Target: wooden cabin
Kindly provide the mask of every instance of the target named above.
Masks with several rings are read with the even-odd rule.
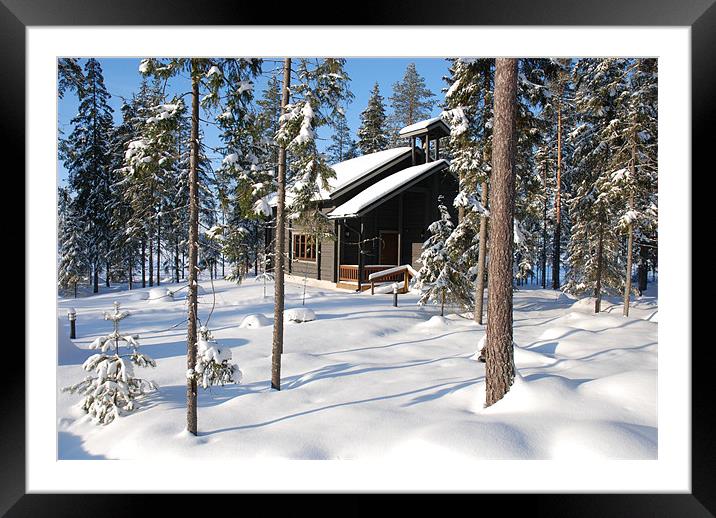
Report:
[[[370,275],[401,265],[410,265],[416,270],[420,268],[418,260],[431,223],[439,218],[438,197],[444,195],[445,203],[452,212],[452,203],[458,191],[458,181],[449,170],[449,161],[440,158],[440,139],[447,137],[450,131],[447,125],[438,117],[413,124],[402,129],[399,135],[408,139],[410,146],[393,148],[359,157],[333,165],[336,175],[327,191],[321,193],[320,208],[332,227],[335,236],[318,240],[289,219],[285,232],[288,256],[286,271],[289,275],[301,276],[333,283],[342,288],[362,290],[371,288]],[[407,272],[387,275],[375,282],[391,282],[400,280]]]

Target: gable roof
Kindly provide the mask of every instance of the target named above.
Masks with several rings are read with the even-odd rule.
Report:
[[[440,116],[432,118],[414,123],[403,128],[399,132],[399,136],[404,137],[408,137],[428,133],[438,132],[442,134],[439,136],[446,136],[450,134],[450,127],[444,122]]]
[[[359,217],[385,202],[429,176],[448,167],[450,163],[444,159],[436,161],[409,167],[393,174],[368,187],[364,190],[329,213],[327,218],[334,219]]]
[[[405,146],[403,147],[393,148],[361,156],[332,165],[332,168],[337,176],[329,181],[331,189],[327,195],[332,197],[349,187],[359,184],[411,154],[411,147]]]
[[[329,179],[329,190],[321,188],[316,199],[325,200],[338,195],[343,191],[361,184],[409,156],[411,156],[412,148],[408,146],[404,146],[364,155],[335,164],[331,166],[335,173],[335,178]],[[269,207],[277,206],[277,192],[272,192],[264,198]],[[291,188],[286,189],[286,199],[287,205],[293,198],[293,192]],[[422,152],[417,148],[415,152]]]

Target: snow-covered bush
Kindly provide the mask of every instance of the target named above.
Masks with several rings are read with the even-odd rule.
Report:
[[[197,359],[195,369],[198,383],[205,389],[213,385],[224,385],[228,383],[240,383],[242,374],[238,366],[232,362],[232,355],[230,349],[219,345],[217,341],[212,337],[211,333],[206,327],[202,326],[199,330],[199,338],[197,344]]]
[[[122,410],[128,412],[134,410],[134,399],[158,388],[154,382],[135,377],[134,366],[145,367],[155,367],[157,363],[151,358],[138,351],[139,344],[137,335],[129,336],[122,335],[119,330],[119,322],[130,314],[126,311],[119,312],[119,303],[114,302],[114,313],[104,312],[104,319],[113,321],[114,331],[108,335],[97,337],[89,347],[101,351],[89,357],[82,366],[85,371],[92,373],[79,383],[63,388],[63,392],[78,393],[84,396],[82,409],[90,415],[96,424],[108,424],[121,415]],[[128,349],[128,353],[120,355],[120,347]]]

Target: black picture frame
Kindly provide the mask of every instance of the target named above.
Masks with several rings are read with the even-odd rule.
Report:
[[[571,0],[506,0],[488,3],[457,1],[400,0],[357,8],[353,14],[339,17],[353,25],[495,25],[528,26],[546,25],[691,26],[692,134],[692,172],[703,164],[703,173],[713,173],[709,155],[715,136],[713,127],[716,118],[716,0],[602,0],[595,2],[575,2]],[[20,150],[25,147],[25,27],[30,26],[57,25],[168,25],[260,25],[307,24],[335,25],[334,9],[322,9],[315,1],[309,13],[280,12],[275,2],[223,3],[217,0],[203,0],[200,7],[188,0],[167,2],[148,0],[0,0],[0,39],[4,76],[0,83],[2,148]],[[511,507],[528,499],[531,513],[554,516],[713,516],[716,511],[716,434],[711,428],[714,412],[710,387],[710,342],[692,348],[692,492],[688,494],[533,495],[524,496],[510,495]],[[9,516],[126,516],[137,511],[137,497],[127,498],[120,495],[51,495],[25,494],[25,373],[19,369],[4,373],[0,398],[0,513]],[[183,498],[181,503],[186,514],[202,505],[199,500]],[[489,504],[481,495],[473,504],[487,512]],[[24,157],[21,152],[15,170],[25,170]],[[348,505],[352,513],[360,512],[361,505]],[[326,16],[319,22],[314,12],[325,12]],[[684,354],[688,354],[689,344],[683,344]]]

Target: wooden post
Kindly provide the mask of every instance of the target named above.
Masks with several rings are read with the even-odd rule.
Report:
[[[414,136],[410,138],[411,152],[412,166],[418,165],[416,163],[416,137]]]
[[[430,155],[429,150],[430,146],[430,142],[428,134],[427,134],[423,137],[425,156],[425,161],[426,165],[430,160]]]

